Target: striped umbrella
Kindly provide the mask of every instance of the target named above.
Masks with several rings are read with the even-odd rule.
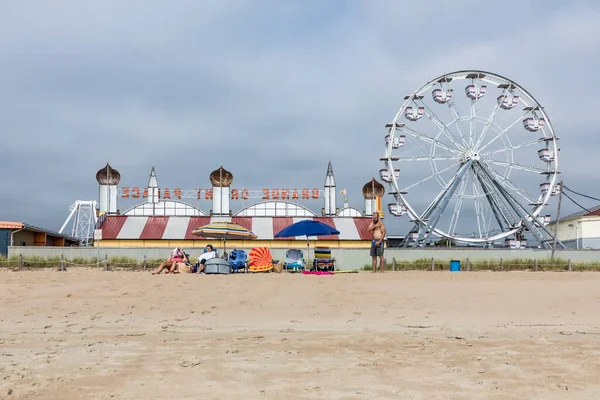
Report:
[[[224,241],[224,253],[226,249],[226,240],[231,239],[256,239],[257,235],[245,228],[237,224],[229,222],[213,222],[215,223],[208,224],[195,229],[191,232],[193,235],[211,238],[220,239]]]

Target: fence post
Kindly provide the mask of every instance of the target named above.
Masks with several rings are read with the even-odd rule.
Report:
[[[147,263],[147,259],[146,255],[144,255],[143,262],[143,270],[146,271]]]
[[[65,255],[61,254],[60,264],[59,269],[59,271],[65,271],[66,269],[65,267],[64,256]]]
[[[105,258],[103,264],[104,262],[104,271],[107,271],[108,269],[108,258],[107,254],[105,254]]]
[[[572,271],[572,263],[570,258],[568,261],[568,270],[571,271]]]
[[[19,255],[19,269],[22,269],[23,267],[23,257],[21,253]]]
[[[471,267],[470,262],[468,258],[466,258],[466,267],[467,271],[471,271]]]
[[[435,264],[433,256],[431,259],[431,271],[434,271],[435,269]]]
[[[538,260],[536,257],[534,265],[534,269],[537,273],[538,269]]]
[[[500,267],[502,272],[504,270],[503,265],[504,265],[503,260],[501,257],[500,262]]]

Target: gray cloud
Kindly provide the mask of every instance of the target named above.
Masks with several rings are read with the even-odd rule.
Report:
[[[382,166],[378,160],[383,152],[383,125],[391,120],[405,97],[428,80],[452,70],[475,68],[495,72],[513,79],[530,91],[545,107],[561,140],[561,169],[570,186],[598,195],[588,184],[597,168],[595,134],[598,76],[600,9],[595,2],[525,2],[509,1],[498,4],[464,1],[416,6],[395,1],[323,2],[182,1],[168,5],[157,1],[82,3],[64,0],[34,7],[16,2],[0,5],[0,121],[3,171],[0,182],[10,189],[0,194],[4,219],[17,219],[57,229],[68,214],[68,205],[77,199],[96,198],[95,172],[108,161],[122,173],[124,185],[145,185],[151,165],[156,166],[161,186],[192,188],[208,184],[208,174],[221,163],[234,174],[241,187],[321,187],[327,162],[332,160],[340,188],[347,187],[352,204],[362,208],[361,188]],[[406,230],[407,222],[387,219],[395,227]],[[321,202],[308,204],[318,211]],[[567,202],[566,210],[575,211]]]

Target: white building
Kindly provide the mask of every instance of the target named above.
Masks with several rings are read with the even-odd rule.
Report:
[[[557,237],[567,248],[578,249],[600,249],[600,206],[590,209],[591,212],[583,211],[569,215],[560,218],[558,225]],[[549,231],[554,233],[556,221],[552,221],[548,226]]]

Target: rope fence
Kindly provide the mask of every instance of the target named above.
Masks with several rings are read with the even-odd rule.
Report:
[[[65,271],[69,268],[93,268],[107,270],[139,270],[143,271],[157,267],[165,259],[147,259],[146,255],[142,260],[124,257],[114,257],[110,258],[106,254],[104,258],[74,259],[67,260],[63,257],[47,259],[36,257],[25,258],[21,254],[17,257],[7,258],[0,258],[0,269],[25,270],[33,270],[55,268],[61,271]],[[600,271],[600,262],[572,262],[572,260],[548,259],[509,259],[471,260],[467,258],[459,261],[459,271]],[[423,258],[409,261],[393,259],[385,263],[385,269],[389,271],[406,271],[411,270],[446,271],[450,270],[450,260],[432,258]],[[373,265],[366,264],[360,269],[365,270],[371,270]],[[340,267],[350,269],[348,265]]]

